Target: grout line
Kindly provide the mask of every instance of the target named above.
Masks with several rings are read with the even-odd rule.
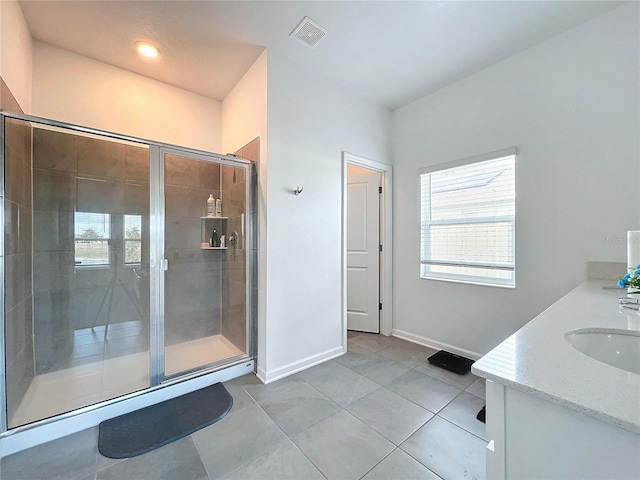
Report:
[[[451,425],[458,428],[463,431],[470,434],[488,444],[489,442],[481,437],[480,437],[472,432],[471,432],[460,426],[445,418],[438,415],[438,416],[441,420],[445,421]]]
[[[400,447],[394,444],[394,449],[386,455],[378,462],[369,469],[360,479],[364,478],[367,475],[379,465],[394,452]]]
[[[300,381],[293,382],[289,387],[283,390],[284,394],[299,385],[307,385],[324,398],[339,406],[339,410],[309,426],[304,430],[293,435],[287,434],[269,414],[258,401],[247,389],[246,385],[237,385],[251,400],[269,419],[278,429],[294,446],[297,451],[326,479],[327,477],[313,461],[298,446],[292,438],[305,432],[332,416],[344,411],[353,418],[370,429],[393,445],[393,449],[368,470],[363,476],[367,475],[390,456],[394,452],[399,449],[432,473],[437,474],[427,466],[402,449],[400,445],[422,428],[434,418],[437,417],[458,428],[486,442],[487,441],[460,426],[440,416],[439,413],[461,395],[462,392],[473,394],[450,384],[420,371],[415,371],[427,376],[432,379],[448,385],[457,390],[456,395],[444,406],[437,411],[439,412],[434,412],[408,399],[387,387],[389,382],[383,386],[373,381],[349,367],[336,362],[340,366],[348,369],[352,372],[378,385],[378,388],[355,400],[345,406],[339,404],[320,390],[314,385],[302,377],[298,377]],[[381,388],[385,388],[422,409],[434,415],[431,418],[418,427],[413,431],[398,445],[376,430],[372,426],[360,419],[346,408],[358,401],[379,390]],[[286,444],[281,442],[248,461],[238,466],[233,470],[224,475],[227,476],[255,461],[258,459],[270,454],[276,449]],[[199,459],[204,467],[209,479],[214,479],[207,469],[207,465],[203,460],[202,453],[199,448],[192,435],[190,435],[198,453]],[[120,462],[115,463],[100,470],[98,468],[99,452],[96,452],[95,472],[93,478],[97,479],[98,473]],[[403,366],[414,371],[416,367],[411,368],[380,355],[376,352],[372,352],[364,355],[377,355],[389,361]],[[237,410],[236,413],[242,410]]]
[[[429,471],[435,474],[438,478],[442,479],[445,478],[439,475],[433,470],[423,463],[418,459],[413,456],[408,452],[403,449],[399,446],[400,450],[411,458],[417,462]]]
[[[256,400],[256,404],[262,411],[274,424],[306,459],[311,463],[322,476],[326,479],[328,478],[316,464],[301,450],[296,443],[291,437],[290,435],[286,433],[268,413],[264,410],[260,404]],[[327,418],[339,412],[336,412],[331,415],[308,427],[304,430],[295,435],[297,435],[311,428]],[[259,458],[268,453],[274,450],[277,446],[272,449],[255,458]],[[303,383],[308,383],[304,380],[303,378]],[[241,466],[243,466],[250,462],[247,462]],[[239,467],[234,470],[235,471],[242,467]]]

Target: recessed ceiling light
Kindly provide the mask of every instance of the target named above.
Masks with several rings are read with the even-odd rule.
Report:
[[[149,58],[154,58],[158,57],[159,53],[158,48],[151,44],[147,42],[137,42],[136,45],[137,51],[143,56]]]

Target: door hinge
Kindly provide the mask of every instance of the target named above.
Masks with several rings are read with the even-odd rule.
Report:
[[[379,245],[379,252],[382,252],[383,250],[383,246],[381,245]]]
[[[382,303],[379,303],[379,310],[382,310],[383,306],[382,308]]]
[[[379,186],[379,194],[382,194],[382,186]]]

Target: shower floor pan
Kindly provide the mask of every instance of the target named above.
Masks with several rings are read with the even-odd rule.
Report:
[[[11,427],[27,424],[150,387],[149,386],[149,354],[145,351],[138,353],[120,356],[102,361],[90,363],[36,376],[31,383],[24,398],[13,417],[8,420]],[[168,366],[166,374],[170,375],[244,353],[221,335],[214,335],[165,347],[165,356]]]

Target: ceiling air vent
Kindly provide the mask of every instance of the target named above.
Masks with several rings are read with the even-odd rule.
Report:
[[[304,17],[298,25],[293,31],[290,36],[298,40],[309,47],[314,47],[326,34],[328,31],[313,21],[308,17]]]

